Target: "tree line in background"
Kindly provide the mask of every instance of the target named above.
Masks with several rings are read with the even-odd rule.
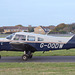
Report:
[[[70,33],[68,34],[73,33],[75,34],[75,23],[69,24],[62,23],[58,25],[54,28],[54,29],[49,32],[49,34],[67,34]]]
[[[49,34],[69,34],[74,33],[75,35],[75,23],[69,24],[62,23],[56,26],[55,27],[54,29],[49,32]],[[29,26],[28,27],[29,32],[34,32],[34,27],[32,27],[31,25]],[[15,25],[18,26],[23,26],[21,25]]]
[[[48,33],[50,34],[63,34],[74,33],[75,35],[75,23],[69,24],[62,23],[56,26],[55,27],[55,28]],[[29,32],[34,32],[34,28],[36,27],[32,27],[31,25],[29,26],[28,27]],[[0,32],[3,32],[5,30],[2,28],[0,28]],[[22,25],[15,25],[18,26],[22,27]]]
[[[69,24],[62,23],[56,26],[55,27],[54,29],[49,32],[49,34],[69,34],[74,33],[75,35],[75,23]],[[28,27],[29,31],[29,32],[33,32],[34,31],[34,27],[30,27],[32,26]]]

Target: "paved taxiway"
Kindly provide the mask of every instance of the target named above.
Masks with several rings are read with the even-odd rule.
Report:
[[[28,61],[24,61],[20,58],[22,57],[3,57],[0,59],[0,63],[3,62],[75,62],[75,56],[33,56],[33,58],[31,59],[26,60]]]

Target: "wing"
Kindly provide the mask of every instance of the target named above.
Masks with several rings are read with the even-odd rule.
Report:
[[[13,49],[23,51],[28,51],[35,52],[36,50],[37,49],[33,47],[27,43],[23,42],[10,42],[10,46],[11,45]]]

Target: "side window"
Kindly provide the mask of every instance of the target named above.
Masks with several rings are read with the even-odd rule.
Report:
[[[27,39],[27,41],[35,41],[35,37],[33,36],[28,36]]]
[[[39,37],[38,36],[38,41],[44,41],[44,39]]]
[[[15,36],[14,40],[18,40],[25,41],[26,40],[26,36],[24,35],[15,35]]]

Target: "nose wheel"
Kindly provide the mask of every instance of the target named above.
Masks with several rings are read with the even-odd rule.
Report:
[[[28,60],[28,55],[24,54],[22,57],[22,58],[24,61]]]
[[[23,60],[26,61],[29,59],[31,59],[33,55],[32,56],[31,52],[26,53],[24,50],[24,55],[22,57]]]

